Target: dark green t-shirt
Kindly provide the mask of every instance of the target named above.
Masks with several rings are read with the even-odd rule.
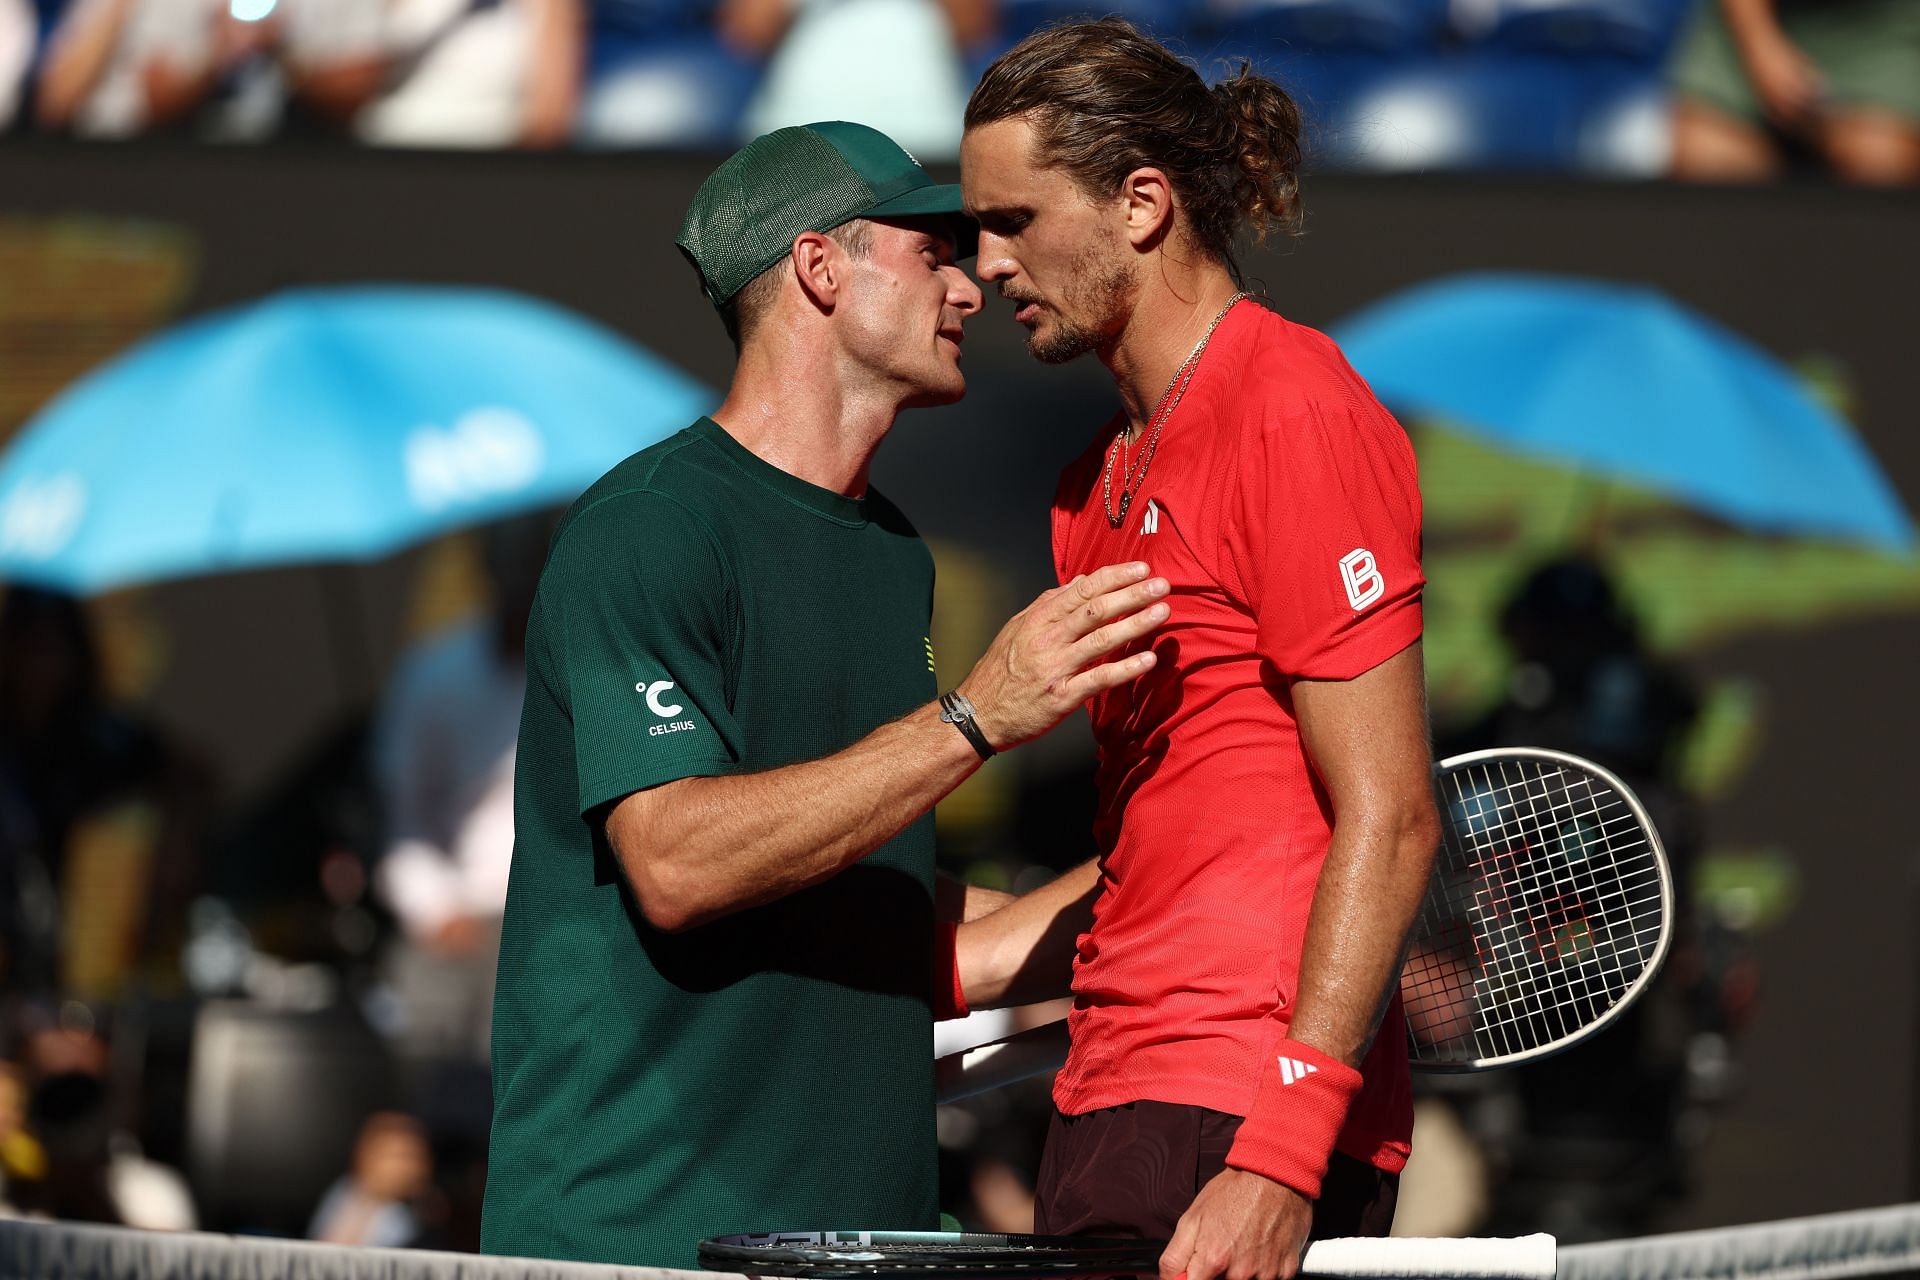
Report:
[[[831,754],[937,695],[927,643],[933,572],[929,552],[900,512],[876,492],[859,501],[805,483],[759,459],[705,419],[614,468],[575,503],[556,533],[527,633],[528,685],[518,745],[514,851],[493,1020],[494,1115],[482,1244],[492,1253],[692,1268],[698,1239],[731,1232],[826,1228],[933,1229],[937,1221],[929,995],[933,835],[930,815],[834,879],[781,901],[670,936],[645,922],[603,834],[607,808],[628,793],[684,777],[760,771]]]

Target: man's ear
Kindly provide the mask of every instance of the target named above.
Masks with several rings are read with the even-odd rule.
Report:
[[[1123,182],[1121,193],[1125,214],[1125,232],[1130,243],[1137,249],[1151,248],[1172,231],[1175,208],[1171,183],[1164,171],[1154,167],[1142,167],[1127,175]]]
[[[809,231],[797,236],[789,254],[795,275],[803,291],[813,303],[823,311],[831,311],[837,301],[837,293],[844,283],[844,266],[838,246],[825,234]]]

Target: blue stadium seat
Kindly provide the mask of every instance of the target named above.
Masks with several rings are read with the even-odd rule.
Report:
[[[1003,0],[1000,6],[1003,46],[1008,47],[1026,35],[1045,26],[1080,19],[1119,16],[1164,41],[1184,40],[1190,26],[1188,6],[1180,0]]]
[[[1331,161],[1349,167],[1386,170],[1437,171],[1453,170],[1571,172],[1630,177],[1652,176],[1664,168],[1666,149],[1665,97],[1657,75],[1628,59],[1580,58],[1472,49],[1435,57],[1374,82],[1345,101],[1331,125]]]
[[[1664,59],[1690,9],[1690,0],[1480,0],[1455,12],[1460,36],[1483,46],[1519,51],[1609,55],[1656,61]]]
[[[976,81],[990,64],[1024,37],[1044,27],[1070,21],[1109,16],[1121,17],[1179,50],[1186,51],[1192,25],[1190,8],[1181,0],[1035,0],[1003,0],[999,7],[999,34],[965,53],[971,77]]]
[[[1446,0],[1212,0],[1209,11],[1212,35],[1223,44],[1329,50],[1423,51],[1431,48],[1446,36],[1448,7]]]
[[[1447,0],[1210,0],[1209,56],[1202,64],[1213,77],[1225,71],[1232,60],[1244,58],[1285,87],[1300,105],[1305,123],[1305,145],[1310,163],[1333,161],[1344,152],[1340,135],[1346,104],[1399,74],[1409,58],[1427,58],[1446,33]]]
[[[697,30],[711,29],[717,5],[714,0],[588,0],[589,24],[592,40],[597,44],[604,39],[611,43],[646,41],[660,36]]]
[[[740,120],[762,72],[761,65],[731,52],[713,31],[688,23],[676,23],[659,34],[640,35],[614,29],[594,32],[576,131],[579,142],[588,146],[730,150],[737,145]]]

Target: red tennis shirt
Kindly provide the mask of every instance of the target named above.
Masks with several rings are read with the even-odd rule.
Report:
[[[1056,569],[1062,582],[1107,564],[1141,559],[1171,583],[1171,619],[1151,641],[1160,661],[1147,675],[1089,703],[1099,750],[1097,840],[1103,872],[1091,930],[1078,940],[1070,1059],[1055,1081],[1055,1103],[1069,1115],[1146,1099],[1247,1115],[1273,1044],[1287,1034],[1311,901],[1332,832],[1332,807],[1300,740],[1288,688],[1292,679],[1353,679],[1421,637],[1420,500],[1413,454],[1405,434],[1326,336],[1243,300],[1220,322],[1162,436],[1157,454],[1121,528],[1111,528],[1103,512],[1102,475],[1107,446],[1125,421],[1118,417],[1063,475],[1051,516]],[[1397,996],[1361,1070],[1365,1081],[1335,1148],[1389,1171],[1401,1169],[1409,1152],[1412,1112],[1403,1023]],[[1116,510],[1122,480],[1117,459],[1112,489]]]

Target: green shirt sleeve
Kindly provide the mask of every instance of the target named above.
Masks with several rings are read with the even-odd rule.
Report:
[[[724,775],[737,769],[743,742],[729,705],[729,660],[734,629],[732,579],[709,531],[688,509],[662,494],[634,490],[609,496],[577,515],[557,537],[542,585],[543,607],[551,611],[552,658],[559,669],[573,728],[581,814],[632,793],[684,777]]]

